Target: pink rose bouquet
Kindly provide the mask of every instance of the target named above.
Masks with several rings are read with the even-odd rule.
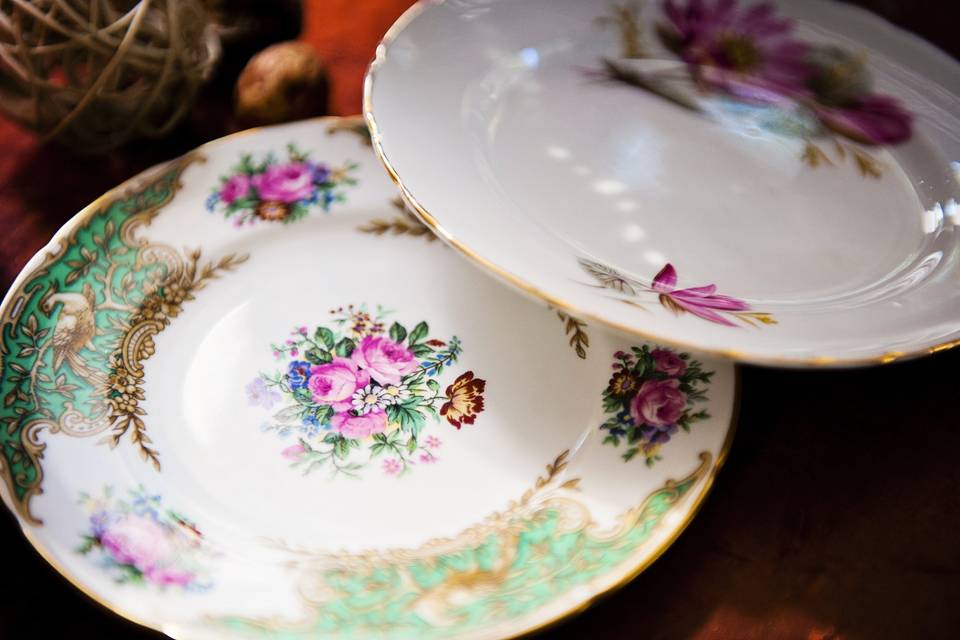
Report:
[[[107,561],[102,564],[120,582],[143,582],[162,587],[176,587],[194,590],[208,588],[209,582],[202,577],[204,549],[202,535],[195,525],[171,511],[162,507],[160,497],[148,494],[142,486],[131,492],[131,500],[115,498],[110,491],[105,491],[103,498],[96,499],[84,494],[82,502],[90,512],[90,532],[83,536],[83,543],[78,550],[82,555],[99,554]]]
[[[332,168],[325,164],[313,162],[306,153],[291,144],[287,149],[287,161],[280,161],[272,153],[258,159],[249,154],[244,154],[228,174],[221,176],[219,186],[215,187],[205,203],[210,213],[219,210],[239,228],[257,221],[287,223],[301,219],[316,208],[327,212],[334,202],[345,201],[344,187],[356,185],[356,180],[349,174],[357,168],[356,164],[348,163],[338,168]]]
[[[419,462],[435,462],[441,441],[436,435],[420,436],[429,423],[444,420],[457,430],[474,424],[485,408],[484,397],[486,382],[467,370],[445,387],[438,380],[447,368],[455,364],[463,350],[457,336],[445,341],[430,337],[427,322],[420,322],[409,329],[398,322],[386,323],[382,308],[375,315],[352,306],[333,310],[333,325],[318,327],[312,332],[303,326],[296,327],[282,344],[270,345],[275,358],[283,361],[282,369],[272,374],[262,374],[247,386],[250,404],[270,409],[274,394],[283,398],[286,405],[261,428],[285,436],[296,434],[298,441],[283,448],[279,455],[306,474],[322,468],[353,475],[376,458],[384,458],[382,468],[387,475],[403,475]]]
[[[688,354],[679,354],[671,349],[643,346],[631,348],[630,353],[619,351],[614,354],[613,374],[603,394],[603,405],[608,417],[599,429],[607,433],[603,442],[614,446],[627,445],[623,458],[628,461],[641,453],[651,467],[660,457],[661,448],[680,430],[688,431],[693,424],[708,417],[707,411],[695,409],[695,405],[706,400],[706,387],[714,374],[704,370],[701,363],[690,358]]]

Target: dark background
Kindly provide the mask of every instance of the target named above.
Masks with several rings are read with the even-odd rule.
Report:
[[[796,640],[960,638],[960,430],[957,417],[960,349],[920,361],[853,371],[781,371],[743,367],[741,419],[730,457],[701,513],[667,553],[636,580],[585,613],[546,632],[550,638],[665,638]],[[0,119],[0,287],[6,290],[22,266],[71,215],[107,189],[148,166],[225,132],[229,101],[229,78],[208,90],[192,117],[171,140],[135,144],[94,162],[53,147],[39,147],[35,137]],[[12,516],[0,516],[0,638],[50,637],[161,638],[103,610],[62,580],[24,541]],[[302,38],[314,45],[327,62],[332,84],[330,113],[344,115],[359,112],[361,78],[379,38],[410,0],[307,0]],[[960,56],[959,18],[956,0],[864,0],[858,3],[929,39],[953,55]]]

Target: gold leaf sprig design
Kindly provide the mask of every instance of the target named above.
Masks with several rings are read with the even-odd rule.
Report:
[[[846,145],[837,140],[833,144],[835,160],[819,146],[813,142],[807,140],[801,159],[811,168],[817,168],[821,166],[834,166],[838,163],[844,162],[850,155],[862,177],[873,179],[880,179],[883,175],[884,165],[873,156],[864,150],[854,145]]]
[[[190,253],[181,270],[175,270],[159,284],[148,284],[139,307],[127,322],[122,340],[111,357],[106,394],[111,430],[100,442],[114,449],[129,431],[131,440],[138,448],[141,458],[159,471],[161,467],[159,456],[148,434],[142,417],[146,414],[140,404],[145,398],[143,387],[144,381],[143,361],[155,354],[154,336],[170,324],[171,320],[180,314],[184,303],[194,299],[194,293],[204,288],[210,280],[218,278],[223,272],[231,271],[246,260],[247,256],[227,255],[198,269],[201,252],[198,248]]]
[[[560,453],[552,462],[545,465],[546,475],[538,477],[535,482],[534,488],[525,493],[521,501],[522,504],[526,504],[535,493],[554,482],[563,471],[568,467],[570,450],[568,449]],[[559,488],[573,490],[579,490],[579,486],[580,478],[570,478],[559,484]]]
[[[367,225],[359,227],[360,231],[378,236],[382,236],[388,233],[395,236],[406,235],[414,237],[422,237],[430,243],[438,239],[428,227],[406,208],[402,200],[398,196],[391,203],[401,212],[390,219],[373,218]]]
[[[561,311],[557,311],[557,315],[565,325],[565,331],[567,336],[569,336],[569,345],[573,347],[579,358],[586,359],[589,345],[589,338],[586,332],[586,323],[570,316]]]

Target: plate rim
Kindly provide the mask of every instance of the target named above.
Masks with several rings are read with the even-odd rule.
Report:
[[[475,265],[521,292],[581,319],[595,323],[620,333],[736,363],[775,367],[802,368],[832,368],[836,369],[884,365],[934,355],[960,346],[960,337],[923,347],[902,351],[886,351],[879,355],[859,357],[841,357],[824,355],[805,357],[775,356],[759,354],[737,349],[710,348],[623,324],[577,306],[542,290],[531,282],[494,263],[464,243],[442,225],[435,215],[423,206],[404,182],[383,149],[381,130],[374,115],[373,92],[377,70],[385,62],[388,49],[394,41],[424,10],[444,4],[447,0],[418,0],[394,22],[377,45],[375,56],[368,66],[363,85],[362,115],[368,127],[374,152],[399,190],[405,202],[431,230],[435,234]],[[938,47],[922,37],[898,26],[878,15],[858,6],[834,3],[841,10],[861,21],[882,29],[892,37],[896,37],[942,62],[959,63]]]
[[[132,187],[153,174],[175,165],[211,146],[242,137],[279,125],[268,125],[238,131],[204,142],[173,158],[151,165],[101,194],[66,220],[43,246],[34,253],[21,268],[0,301],[0,319],[4,316],[11,305],[15,294],[37,265],[78,227],[104,205],[121,196]],[[70,585],[95,604],[119,617],[142,627],[173,637],[170,630],[151,623],[102,597],[86,587],[82,581],[57,559],[32,530],[34,526],[22,515],[9,494],[10,489],[5,482],[0,481],[0,499],[7,514],[18,527],[22,536],[43,561]],[[322,116],[305,120],[330,123],[354,120],[357,116]],[[0,460],[0,468],[4,462]]]
[[[629,569],[623,577],[611,586],[598,589],[585,599],[539,623],[502,637],[509,638],[524,638],[553,627],[584,612],[602,600],[624,588],[659,559],[679,538],[700,512],[729,456],[740,418],[742,393],[742,373],[739,364],[732,362],[733,381],[731,414],[724,439],[685,517],[653,551]],[[120,197],[139,182],[211,147],[248,135],[293,124],[309,123],[326,124],[364,122],[363,115],[345,116],[320,116],[293,122],[252,128],[236,132],[207,141],[174,158],[152,165],[108,190],[72,215],[32,257],[24,264],[0,303],[0,318],[8,310],[19,287],[42,259],[79,226],[113,199]],[[56,557],[33,530],[36,525],[31,524],[18,510],[9,494],[10,489],[5,482],[0,482],[0,501],[26,541],[45,563],[58,574],[58,578],[70,585],[98,607],[128,622],[173,638],[187,638],[190,634],[179,631],[182,625],[175,623],[151,622],[110,601],[107,597],[98,594]]]

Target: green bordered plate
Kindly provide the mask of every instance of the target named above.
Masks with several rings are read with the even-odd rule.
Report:
[[[560,619],[634,576],[662,553],[694,516],[730,446],[737,388],[733,366],[614,336],[522,298],[473,269],[402,208],[357,119],[321,119],[228,137],[137,176],[78,213],[22,271],[0,308],[0,485],[5,503],[42,556],[88,596],[126,618],[178,638],[498,638],[522,634]]]

